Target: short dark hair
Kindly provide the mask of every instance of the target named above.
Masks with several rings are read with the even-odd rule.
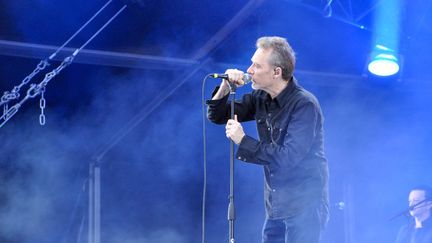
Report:
[[[415,190],[424,191],[425,193],[425,199],[428,201],[432,201],[432,187],[431,187],[427,185],[417,185],[419,186],[412,187],[410,191],[411,192]]]

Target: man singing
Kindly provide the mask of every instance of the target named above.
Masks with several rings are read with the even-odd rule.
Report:
[[[264,195],[266,215],[262,233],[262,243],[318,243],[321,232],[328,219],[328,168],[327,161],[324,155],[323,136],[323,118],[320,106],[314,95],[299,86],[293,75],[295,64],[295,54],[286,39],[279,37],[260,37],[256,43],[256,50],[251,59],[252,63],[247,72],[252,78],[252,92],[244,95],[241,99],[235,103],[235,119],[230,119],[231,110],[228,98],[231,84],[240,87],[244,84],[243,79],[244,73],[236,69],[229,69],[225,72],[228,76],[228,80],[224,79],[214,92],[211,100],[207,101],[208,107],[208,119],[218,124],[226,124],[226,136],[239,146],[236,155],[238,160],[263,166],[265,179],[264,188]],[[254,138],[244,133],[241,122],[256,120],[259,139]]]
[[[397,238],[396,243],[432,243],[432,188],[428,186],[419,186],[412,189],[409,194],[408,199],[409,209],[409,213],[411,217],[411,221],[400,229]]]

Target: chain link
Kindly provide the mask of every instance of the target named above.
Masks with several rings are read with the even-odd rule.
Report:
[[[39,117],[40,126],[41,125],[45,125],[46,118],[44,112],[46,105],[46,101],[44,97],[45,89],[44,87],[41,92],[40,104],[38,105],[40,105],[41,113]]]

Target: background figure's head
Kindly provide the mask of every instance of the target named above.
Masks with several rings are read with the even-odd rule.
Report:
[[[272,50],[269,60],[269,64],[276,67],[280,67],[282,71],[282,78],[285,80],[290,80],[293,75],[296,60],[294,51],[285,38],[273,36],[271,37],[262,37],[257,40],[256,45],[257,49]]]
[[[432,210],[432,188],[428,186],[419,186],[412,188],[409,194],[409,200],[408,198],[410,209],[410,215],[422,221],[430,217]],[[417,205],[414,207],[412,206]]]

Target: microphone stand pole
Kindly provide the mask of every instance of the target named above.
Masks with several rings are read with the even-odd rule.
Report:
[[[233,243],[235,242],[234,237],[234,225],[235,217],[234,196],[234,143],[230,138],[230,186],[229,203],[228,210],[229,232],[229,243]],[[236,85],[232,83],[228,82],[230,87],[231,105],[231,119],[235,118],[234,108],[236,91]]]

